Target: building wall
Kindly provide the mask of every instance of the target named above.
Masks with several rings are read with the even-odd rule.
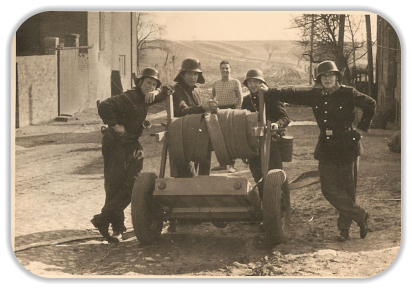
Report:
[[[379,16],[377,18],[377,51],[376,70],[378,90],[378,102],[377,100],[378,110],[393,109],[396,111],[396,120],[400,125],[401,115],[401,48],[399,39],[396,32],[390,24],[386,20]]]
[[[81,53],[77,59],[78,61],[78,74],[77,81],[78,89],[77,91],[80,97],[81,105],[80,103],[81,110],[92,107],[96,106],[95,102],[91,100],[89,93],[89,58],[88,54],[84,53]]]
[[[111,70],[119,70],[119,55],[125,55],[125,66],[126,75],[122,75],[121,79],[123,90],[131,88],[131,71],[130,56],[131,52],[130,16],[130,12],[88,12],[88,34],[89,46],[93,45],[93,49],[89,49],[89,89],[90,103],[95,103],[111,97]],[[104,47],[101,47],[100,42],[101,35],[100,30],[104,29]],[[100,22],[104,23],[103,29]]]
[[[37,124],[49,121],[57,116],[58,112],[57,69],[57,56],[53,55],[46,55],[42,56],[27,56],[17,57],[17,77],[18,81],[17,92],[17,99],[18,119],[17,121],[19,128],[27,125]]]
[[[112,12],[111,23],[111,31],[112,57],[112,70],[124,70],[124,75],[121,71],[121,75],[122,85],[124,90],[131,88],[131,52],[132,54],[131,45],[132,41],[131,38],[132,36],[130,32],[132,28],[131,21],[131,12]],[[120,60],[124,61],[124,67],[120,64]]]
[[[45,12],[34,15],[25,21],[18,30],[16,34],[16,55],[32,55],[28,58],[19,58],[20,72],[18,83],[23,86],[27,83],[32,83],[32,88],[22,87],[19,91],[21,98],[21,102],[17,108],[19,112],[19,126],[53,120],[58,114],[57,59],[55,55],[51,56],[39,56],[45,52],[44,38],[57,37],[57,42],[65,47],[74,46],[66,40],[66,35],[79,34],[79,46],[84,48],[78,49],[78,69],[75,79],[76,88],[80,98],[80,110],[96,106],[97,101],[102,101],[107,98],[111,97],[111,78],[112,70],[122,70],[121,80],[123,90],[130,89],[132,85],[131,76],[132,66],[131,57],[132,51],[131,12],[92,12]],[[43,95],[54,98],[45,100],[37,96],[37,91],[44,91]],[[48,113],[38,113],[37,108],[45,106]],[[39,73],[43,70],[47,70],[47,73]],[[119,59],[124,59],[122,66]],[[26,103],[30,98],[30,106]],[[54,70],[48,69],[52,66]],[[136,49],[134,44],[133,52]],[[31,75],[27,72],[31,70]],[[38,87],[43,83],[43,87]]]

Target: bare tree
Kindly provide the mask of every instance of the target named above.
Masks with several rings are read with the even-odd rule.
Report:
[[[175,66],[175,62],[180,58],[180,49],[179,45],[176,42],[165,40],[160,43],[160,45],[159,49],[160,49],[166,53],[165,61],[164,66],[166,66],[170,64],[171,64],[174,70]]]
[[[136,12],[136,42],[137,46],[136,57],[137,72],[140,73],[140,63],[144,56],[147,50],[154,49],[160,49],[163,45],[164,40],[162,39],[162,35],[166,29],[164,27],[153,22],[150,17],[150,13],[144,12]]]
[[[279,49],[279,47],[273,42],[264,42],[263,45],[264,50],[267,52],[268,56],[268,61],[270,60],[274,51]]]
[[[358,17],[358,19],[356,19],[354,15],[353,17],[348,17],[348,25],[350,36],[349,34],[350,40],[351,45],[352,43],[352,62],[347,63],[349,64],[353,64],[353,68],[356,69],[356,62],[357,60],[356,55],[356,51],[364,47],[364,42],[360,42],[356,41],[355,35],[357,34],[361,26],[362,21],[362,17]]]
[[[344,72],[345,80],[348,84],[351,80],[349,65],[349,57],[354,54],[356,50],[362,47],[364,42],[355,42],[355,36],[360,24],[354,26],[354,21],[351,15],[333,14],[305,14],[293,19],[293,23],[291,28],[300,28],[301,39],[297,44],[303,48],[302,58],[317,63],[327,59],[334,60],[337,64],[340,70]],[[345,32],[349,32],[353,39],[349,41],[345,42]],[[314,48],[311,50],[311,45]]]

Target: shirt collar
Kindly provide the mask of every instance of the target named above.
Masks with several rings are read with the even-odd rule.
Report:
[[[332,88],[328,89],[323,88],[322,91],[322,95],[329,94],[331,94],[339,89],[341,86],[340,84],[336,83]]]

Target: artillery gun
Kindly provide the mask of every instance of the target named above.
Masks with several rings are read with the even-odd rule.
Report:
[[[163,147],[159,175],[152,173],[140,173],[133,187],[131,206],[132,221],[136,238],[143,243],[151,243],[160,237],[164,222],[191,222],[195,223],[209,222],[222,229],[228,222],[243,221],[255,221],[264,223],[267,244],[271,246],[286,242],[289,238],[290,216],[290,192],[286,172],[278,169],[268,171],[271,140],[276,131],[271,129],[271,122],[266,120],[264,99],[261,93],[259,112],[228,109],[216,110],[216,103],[210,102],[207,111],[203,114],[195,114],[177,118],[174,117],[172,95],[167,98],[167,120],[166,131],[157,134],[157,140],[163,142]],[[260,154],[263,177],[263,199],[259,195],[258,190],[244,176],[198,176],[191,178],[177,178],[175,164],[181,160],[201,163],[205,160],[213,149],[220,164],[230,164],[232,160],[239,158],[246,159],[253,155]],[[170,177],[165,176],[167,158],[170,164]]]

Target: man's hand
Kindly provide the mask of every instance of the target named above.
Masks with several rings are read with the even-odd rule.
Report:
[[[279,127],[278,123],[271,123],[271,130],[275,130],[279,129]]]
[[[269,90],[268,86],[263,83],[261,83],[258,87],[259,91],[266,92]]]
[[[119,125],[117,124],[116,126],[110,127],[120,136],[121,136],[125,135],[126,131],[123,125]]]
[[[155,91],[148,92],[145,97],[145,102],[148,103],[152,103],[155,99],[158,94],[159,94],[159,90],[153,90]]]
[[[202,104],[202,107],[205,112],[213,112],[218,110],[218,105],[216,101],[211,100],[207,102]]]

